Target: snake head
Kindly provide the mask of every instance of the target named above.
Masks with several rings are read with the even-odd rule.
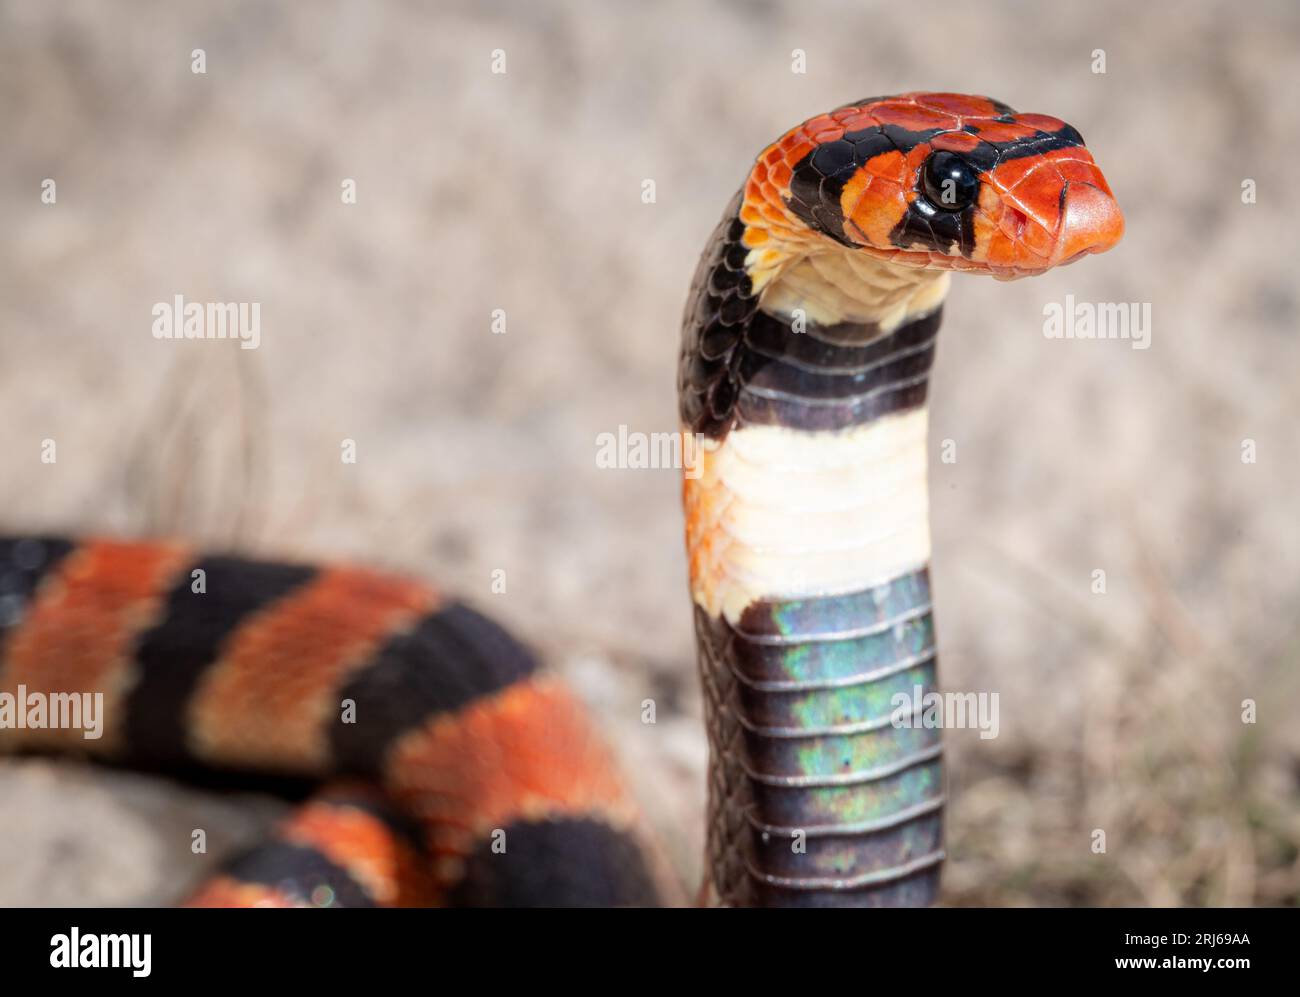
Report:
[[[1039,114],[1021,114],[990,98],[943,93],[914,93],[856,102],[802,123],[766,149],[759,157],[746,183],[740,219],[747,224],[744,243],[775,266],[779,257],[814,252],[828,244],[851,248],[902,266],[988,273],[1002,280],[1041,272],[1109,248],[1121,238],[1125,224],[1118,204],[1078,131],[1059,119]]]

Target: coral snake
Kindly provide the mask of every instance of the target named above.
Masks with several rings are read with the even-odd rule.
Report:
[[[1120,209],[1077,131],[1059,120],[970,95],[914,93],[855,102],[792,128],[761,153],[702,254],[686,307],[678,377],[681,429],[701,442],[698,464],[685,477],[686,545],[710,749],[704,903],[734,905],[919,905],[935,901],[944,853],[940,730],[897,721],[896,696],[937,690],[926,483],[927,382],[950,270],[972,271],[1010,280],[1109,249],[1124,231]],[[417,581],[359,568],[305,566],[200,554],[180,543],[18,537],[0,539],[0,751],[75,751],[117,764],[180,775],[286,778],[322,786],[259,846],[230,860],[189,898],[200,905],[637,905],[675,899],[676,883],[581,703],[518,642],[483,616]],[[102,694],[102,737],[52,723],[82,693]]]

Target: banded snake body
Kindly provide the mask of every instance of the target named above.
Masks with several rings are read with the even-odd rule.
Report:
[[[855,102],[793,128],[761,153],[703,253],[686,307],[678,382],[682,429],[702,440],[698,464],[684,479],[687,551],[710,749],[705,904],[786,906],[917,905],[935,901],[943,852],[940,731],[890,722],[894,694],[938,688],[928,575],[926,386],[950,270],[1019,278],[1110,248],[1123,234],[1122,214],[1077,131],[1053,117],[1018,113],[987,97],[915,93]],[[642,905],[675,898],[675,879],[645,832],[642,816],[577,698],[495,623],[419,582],[360,568],[316,567],[202,555],[179,543],[18,537],[0,539],[0,751],[66,750],[152,771],[325,783],[261,845],[229,862],[188,899],[198,905]],[[103,693],[104,736],[87,741],[77,729],[13,723],[25,703],[85,692]]]

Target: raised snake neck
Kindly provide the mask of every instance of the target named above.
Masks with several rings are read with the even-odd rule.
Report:
[[[801,123],[762,151],[703,253],[686,307],[678,382],[682,428],[706,441],[683,482],[687,547],[710,750],[705,902],[733,905],[884,906],[929,904],[938,894],[944,796],[940,731],[921,720],[937,688],[935,637],[931,614],[926,474],[928,377],[950,269],[1010,278],[1034,274],[1113,246],[1123,232],[1122,214],[1077,131],[1058,119],[1015,111],[987,97],[920,93],[859,101]]]
[[[941,861],[943,786],[938,729],[892,727],[892,696],[937,690],[927,563],[925,402],[947,274],[910,270],[832,250],[794,262],[737,313],[727,362],[737,376],[729,432],[705,446],[701,477],[687,481],[688,539],[695,581],[695,622],[710,744],[706,898],[731,905],[926,904],[935,898]],[[702,258],[686,320],[692,326],[715,310],[737,242],[736,201]],[[706,368],[717,345],[697,339],[695,355],[684,359],[684,415],[690,416],[691,372]],[[717,413],[705,411],[694,421],[706,429]]]

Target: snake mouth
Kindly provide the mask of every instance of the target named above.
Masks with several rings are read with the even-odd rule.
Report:
[[[949,255],[919,248],[909,249],[883,250],[876,247],[859,247],[856,251],[901,267],[912,269],[942,270],[962,273],[983,274],[1002,281],[1013,280],[1038,274],[1059,264],[1049,263],[1041,257],[1032,257],[1014,262],[994,263],[982,260],[974,260],[958,255]],[[1081,250],[1079,256],[1087,255],[1091,250]]]

